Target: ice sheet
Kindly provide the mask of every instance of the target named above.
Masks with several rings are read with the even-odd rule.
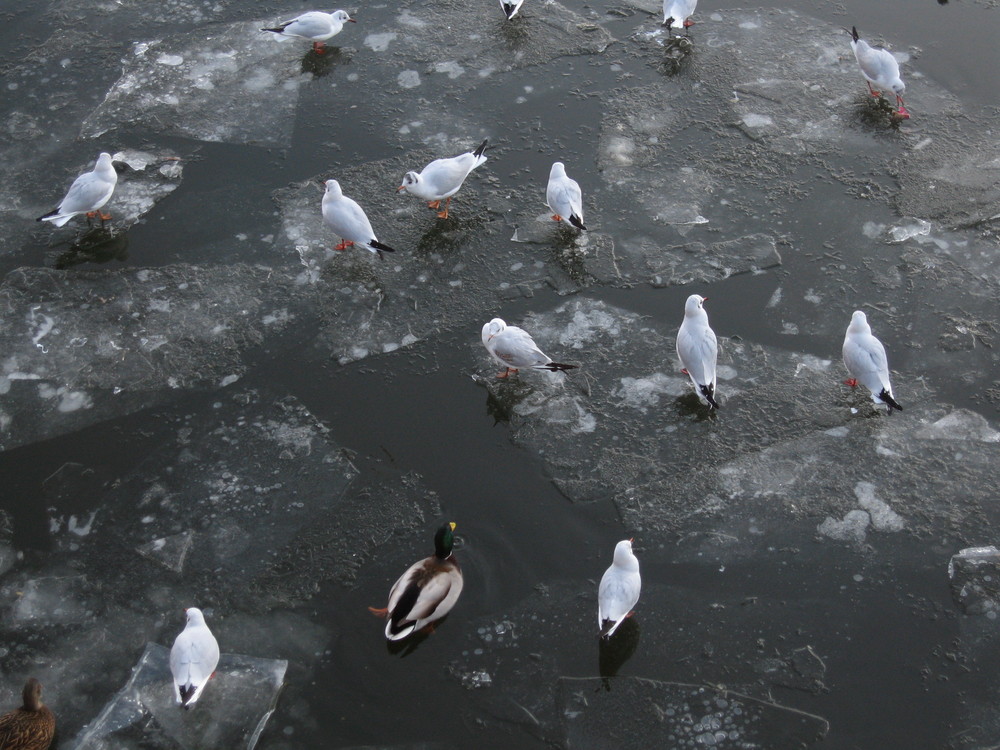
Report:
[[[140,747],[167,750],[196,747],[254,748],[265,725],[273,711],[289,662],[227,653],[222,654],[216,671],[193,709],[185,711],[175,704],[169,664],[169,648],[149,642],[125,686],[107,705],[100,715],[69,744],[69,748],[103,750],[123,750]]]
[[[205,141],[278,145],[289,144],[300,85],[304,79],[300,71],[300,52],[292,45],[281,45],[260,30],[265,23],[259,20],[200,28],[196,31],[159,39],[136,42],[124,63],[123,75],[106,94],[104,102],[82,122],[81,135],[92,139],[118,127],[139,126],[158,133],[179,135]]]

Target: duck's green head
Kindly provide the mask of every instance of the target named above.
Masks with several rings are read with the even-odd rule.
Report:
[[[457,525],[453,522],[445,524],[439,528],[435,535],[435,553],[438,558],[444,560],[451,556],[454,542],[454,531]]]

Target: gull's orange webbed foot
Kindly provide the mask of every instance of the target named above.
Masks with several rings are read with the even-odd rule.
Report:
[[[430,209],[434,209],[435,210],[439,209],[440,205],[440,201],[438,200],[434,200],[436,201],[429,201],[426,206]]]
[[[562,221],[562,217],[558,214],[553,214],[551,218],[557,222]]]
[[[336,245],[333,249],[337,251],[343,251],[350,247],[354,245],[353,241],[342,240],[338,245]]]
[[[437,217],[441,219],[447,219],[449,215],[447,207],[446,209],[437,213]]]
[[[498,373],[496,377],[499,378],[507,378],[510,374],[515,374],[519,371],[517,369],[507,367],[503,373]]]
[[[372,614],[381,618],[385,618],[388,617],[389,612],[387,608],[380,608],[368,607],[368,609]]]
[[[99,216],[102,221],[106,221],[111,219],[113,217],[108,213],[99,212]]]
[[[845,385],[847,385],[853,388],[857,386],[858,382],[855,378],[851,378],[844,381],[843,381]]]

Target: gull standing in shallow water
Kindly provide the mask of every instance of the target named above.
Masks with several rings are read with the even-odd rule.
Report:
[[[337,180],[330,179],[325,182],[326,190],[322,200],[322,213],[325,223],[341,238],[341,242],[332,249],[341,251],[357,243],[364,246],[384,260],[383,252],[394,252],[394,249],[378,241],[374,234],[371,224],[364,211],[356,201],[344,195]]]
[[[668,32],[673,29],[686,29],[695,24],[689,18],[694,14],[698,0],[663,0],[663,10],[664,18],[663,25],[668,27]]]
[[[564,217],[579,230],[587,230],[583,223],[582,192],[578,183],[567,176],[563,162],[556,161],[552,165],[546,192],[546,202],[550,209],[554,211],[552,218],[556,221],[561,221]]]
[[[641,583],[639,563],[632,550],[632,539],[619,541],[615,547],[612,565],[605,571],[599,584],[598,599],[599,604],[598,621],[601,637],[610,638],[622,622],[631,614],[640,597]]]
[[[715,399],[717,379],[716,369],[718,352],[716,335],[709,324],[707,313],[702,305],[707,298],[694,294],[688,297],[685,306],[685,315],[676,337],[676,348],[683,372],[689,375],[700,401],[712,408],[719,408]]]
[[[400,640],[425,627],[429,627],[449,613],[456,603],[463,588],[463,578],[461,570],[452,553],[456,524],[452,522],[439,527],[434,537],[435,554],[411,565],[391,588],[387,608],[368,608],[376,616],[388,618],[385,630],[385,637],[391,641]]]
[[[477,149],[451,158],[439,159],[430,162],[419,174],[412,171],[405,174],[401,185],[397,188],[397,192],[406,191],[428,202],[428,207],[436,210],[440,208],[440,200],[446,199],[444,208],[438,212],[438,218],[448,219],[448,206],[453,195],[459,190],[469,173],[488,159],[484,154],[489,139],[483,141]]]
[[[860,383],[870,390],[872,399],[877,404],[886,404],[891,412],[892,408],[902,411],[902,407],[896,402],[892,394],[886,353],[883,344],[871,333],[871,328],[863,311],[855,311],[846,332],[842,350],[843,360],[851,378],[844,383],[854,388]]]
[[[62,227],[75,215],[85,213],[88,219],[98,216],[102,223],[112,217],[99,211],[111,198],[117,183],[118,175],[113,165],[111,155],[103,151],[99,156],[94,169],[79,176],[75,179],[66,195],[57,208],[38,218],[37,221],[50,221],[56,226]]]
[[[902,97],[905,90],[905,85],[900,76],[898,64],[894,56],[885,49],[872,47],[859,37],[856,27],[852,26],[851,33],[852,38],[851,45],[872,96],[877,97],[881,96],[881,92],[877,91],[872,87],[873,83],[884,89],[892,90],[895,94],[898,107],[897,116],[903,119],[907,119],[911,116],[906,109]]]
[[[204,615],[200,609],[192,607],[185,610],[187,621],[186,627],[177,637],[171,649],[169,662],[173,678],[176,703],[187,709],[197,702],[208,680],[213,676],[220,658],[220,650],[216,639],[205,622]]]
[[[497,374],[497,378],[505,378],[521,369],[526,368],[555,372],[576,369],[577,365],[568,365],[555,362],[541,351],[527,332],[517,326],[508,326],[501,318],[495,318],[483,326],[481,337],[483,345],[498,363],[505,367],[505,371]]]
[[[501,6],[506,16],[507,20],[513,19],[523,4],[524,0],[500,0]]]
[[[323,54],[325,50],[324,41],[340,33],[345,22],[355,22],[345,10],[337,10],[332,13],[317,11],[311,11],[285,22],[274,28],[264,28],[260,30],[274,33],[284,39],[301,38],[313,41],[313,50],[319,54]]]

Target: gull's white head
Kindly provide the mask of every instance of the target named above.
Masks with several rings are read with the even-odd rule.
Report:
[[[904,94],[906,88],[904,83],[901,78],[897,78],[890,86],[896,95],[901,96]]]
[[[866,315],[863,311],[858,310],[854,312],[848,329],[848,333],[870,333],[871,330]]]
[[[325,182],[326,191],[324,197],[339,198],[343,196],[342,190],[338,182],[334,179],[330,179]]]
[[[354,19],[351,19],[349,15],[346,11],[342,10],[336,10],[330,14],[334,21],[340,22],[342,24],[346,22],[354,22]]]
[[[708,299],[697,294],[692,294],[687,299],[685,305],[685,315],[688,316],[695,315],[702,311],[703,311],[703,302]]]
[[[504,320],[499,318],[494,318],[483,326],[481,336],[482,342],[485,346],[495,336],[502,332],[507,326]]]
[[[97,160],[96,165],[97,168],[103,169],[112,168],[112,157],[109,153],[105,152],[101,152]]]
[[[638,564],[637,558],[634,556],[632,548],[632,539],[626,539],[617,543],[615,549],[613,562],[616,567],[637,568]]]
[[[410,171],[405,174],[403,178],[402,183],[397,189],[397,192],[404,191],[420,182],[420,176],[417,172]]]
[[[558,161],[553,163],[550,172],[550,178],[565,177],[566,173],[564,164]]]
[[[187,625],[190,626],[204,625],[205,621],[203,613],[199,608],[192,607],[185,610],[187,621]]]

